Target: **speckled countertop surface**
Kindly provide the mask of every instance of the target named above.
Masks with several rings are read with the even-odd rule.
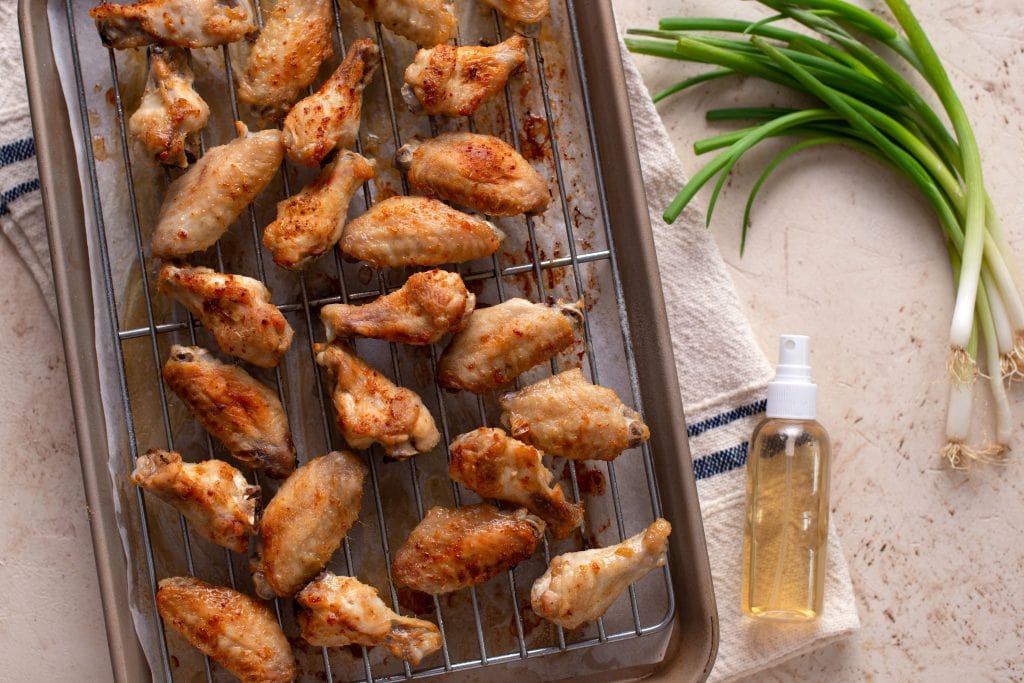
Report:
[[[815,374],[820,385],[820,418],[834,437],[833,513],[848,558],[864,626],[855,636],[758,675],[756,680],[1024,680],[1024,591],[1019,576],[1024,566],[1024,487],[1021,464],[954,473],[938,459],[945,402],[941,372],[952,297],[947,261],[932,215],[910,187],[886,170],[843,150],[806,151],[787,165],[761,193],[745,258],[738,257],[739,223],[746,192],[760,164],[744,163],[721,201],[713,228],[762,347],[772,353],[779,332],[798,332],[812,335]],[[4,273],[0,328],[8,331],[0,351],[0,439],[5,455],[0,494],[0,665],[4,680],[107,680],[110,674],[58,331],[47,315],[29,275],[6,242],[0,240],[0,272]],[[1020,191],[1019,166],[1024,154],[1024,3],[1001,0],[931,0],[913,3],[946,63],[976,126],[990,188],[1014,246],[1024,259],[1024,200]],[[687,170],[699,168],[688,146],[708,132],[701,113],[709,107],[764,101],[740,86],[722,83],[660,105]],[[716,0],[614,0],[622,26],[653,26],[656,17],[678,14],[750,16],[751,4]],[[640,59],[641,70],[652,88],[679,79],[656,60]],[[1020,432],[1024,387],[1011,392]],[[980,435],[992,427],[983,421],[975,426]]]

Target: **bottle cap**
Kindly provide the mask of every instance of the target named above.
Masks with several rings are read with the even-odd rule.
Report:
[[[816,386],[811,380],[809,337],[801,335],[780,335],[779,360],[775,377],[768,385],[766,415],[770,418],[795,419],[816,419]]]

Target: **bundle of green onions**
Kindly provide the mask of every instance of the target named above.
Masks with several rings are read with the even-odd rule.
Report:
[[[741,248],[745,243],[753,201],[767,178],[785,159],[805,148],[822,145],[845,145],[877,159],[899,171],[919,187],[935,211],[948,246],[957,292],[950,332],[947,370],[950,386],[944,453],[954,467],[962,467],[972,459],[998,460],[1008,451],[1012,421],[1004,381],[1024,378],[1024,308],[1009,247],[984,184],[978,147],[966,113],[931,43],[904,0],[885,0],[900,29],[862,8],[841,0],[756,0],[774,14],[755,22],[708,18],[668,18],[661,21],[658,30],[630,30],[626,43],[631,52],[715,66],[654,96],[655,102],[704,82],[736,75],[759,78],[817,98],[818,106],[805,109],[755,108],[713,110],[706,117],[715,121],[742,120],[758,124],[695,143],[697,155],[724,149],[692,178],[665,211],[664,219],[671,224],[704,185],[717,175],[707,221],[730,172],[745,153],[766,139],[789,135],[796,140],[769,163],[752,188],[743,219]],[[993,442],[980,448],[967,445],[975,383],[980,373],[988,378],[994,406],[996,427]],[[902,60],[921,76],[934,93],[952,124],[952,132],[915,86],[889,62]],[[978,373],[978,345],[983,343],[986,371]],[[781,21],[797,22],[797,31],[780,26]]]

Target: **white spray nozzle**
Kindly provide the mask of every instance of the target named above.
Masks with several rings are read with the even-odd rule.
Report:
[[[775,377],[768,386],[767,416],[788,419],[814,419],[816,415],[816,385],[811,382],[809,337],[802,335],[781,335],[779,346],[779,362]]]

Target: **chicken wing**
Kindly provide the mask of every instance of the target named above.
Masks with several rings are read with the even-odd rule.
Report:
[[[337,647],[355,644],[369,647],[383,646],[395,656],[415,666],[426,656],[438,650],[442,643],[439,628],[429,621],[401,616],[387,607],[374,588],[350,577],[325,572],[295,596],[300,607],[297,618],[302,636],[310,645]]]
[[[183,635],[191,644],[245,683],[285,683],[295,680],[298,674],[296,663],[288,641],[270,608],[261,602],[230,588],[212,585],[192,577],[174,577],[160,580],[156,599],[158,610],[165,623]]]
[[[471,133],[445,133],[435,138],[409,143],[400,148],[396,156],[396,165],[406,172],[411,187],[418,193],[448,201],[493,216],[509,216],[524,213],[540,213],[546,209],[551,199],[546,183],[536,170],[512,147],[496,137]]]
[[[320,315],[327,331],[328,342],[340,337],[362,336],[415,345],[433,344],[448,332],[461,330],[475,306],[475,296],[467,290],[460,276],[456,273],[440,270],[433,270],[411,275],[402,288],[365,305],[334,304],[323,307]]]
[[[447,42],[455,36],[457,29],[457,18],[453,10],[453,0],[351,0],[354,5],[363,11],[370,17],[395,33],[404,37],[419,45],[428,47]]]
[[[525,23],[538,23],[550,13],[549,0],[481,0],[491,6],[508,19]]]
[[[624,450],[638,446],[649,439],[650,430],[636,411],[624,405],[614,391],[588,382],[579,368],[565,371],[513,393],[504,394],[500,400],[503,411],[501,419],[515,437],[536,447],[546,453],[575,460],[614,460]]]
[[[227,463],[214,459],[196,463],[184,463],[180,453],[151,449],[136,460],[136,466],[131,475],[131,481],[175,508],[186,517],[192,530],[213,543],[239,553],[245,553],[249,544],[249,535],[254,533],[256,505],[260,492],[260,486],[250,486],[241,472]]]
[[[279,130],[265,130],[251,135],[244,124],[239,121],[236,125],[239,137],[227,144],[212,148],[184,174],[171,184],[163,201],[152,238],[152,255],[162,259],[181,258],[191,253],[207,249],[217,241],[274,176],[284,156],[283,136]]]
[[[255,469],[264,469],[270,477],[285,478],[294,470],[296,454],[284,409],[275,392],[256,380],[240,367],[224,364],[203,348],[174,345],[171,349],[170,356],[163,369],[163,376],[169,387],[180,397],[196,420],[228,449],[234,458]]]
[[[251,49],[243,72],[239,80],[237,92],[239,99],[252,105],[260,116],[269,120],[276,120],[283,116],[299,96],[315,79],[323,61],[332,56],[332,0],[278,0],[265,19],[263,28]]]
[[[548,569],[532,586],[531,595],[532,610],[538,615],[569,630],[601,617],[628,586],[642,578],[652,570],[665,565],[667,547],[671,526],[666,520],[659,518],[644,531],[618,544],[608,547],[568,553],[553,558]]]
[[[516,565],[531,556],[544,532],[544,522],[521,509],[514,512],[504,512],[486,503],[455,509],[432,507],[395,554],[392,566],[392,575],[396,583],[433,595],[439,595],[482,583]]]
[[[516,298],[497,305],[475,311],[462,331],[455,335],[441,356],[437,368],[437,381],[444,387],[482,393],[509,383],[521,373],[549,359],[573,344],[583,321],[583,301],[572,303],[561,301],[553,304],[535,303]]]
[[[482,497],[496,499],[522,506],[545,521],[555,539],[568,537],[580,524],[583,514],[583,505],[568,503],[559,485],[551,486],[553,475],[543,464],[541,451],[507,436],[502,430],[483,427],[455,438],[450,447],[451,459],[448,472],[451,478]]]
[[[203,326],[213,334],[221,351],[264,368],[274,367],[291,344],[294,332],[282,314],[271,302],[271,294],[262,282],[245,276],[225,274],[203,267],[178,266],[167,262],[161,267],[157,288],[159,292],[181,303],[199,319]]]
[[[294,162],[309,166],[317,166],[336,148],[344,149],[351,148],[357,139],[360,125],[363,90],[371,81],[380,63],[380,50],[373,41],[363,38],[354,42],[339,67],[317,92],[298,102],[286,116],[283,126],[287,153]]]
[[[260,524],[260,557],[253,583],[262,597],[291,596],[322,571],[359,515],[367,469],[362,460],[350,452],[337,451],[313,459],[295,471],[282,485],[263,512]]]
[[[457,47],[445,45],[419,50],[414,61],[405,71],[403,97],[412,109],[429,115],[470,116],[487,100],[502,91],[510,75],[526,62],[528,41],[522,35],[514,35],[501,43],[492,47],[472,46]]]
[[[96,25],[104,45],[119,49],[131,48],[154,44],[187,48],[195,48],[220,45],[240,40],[255,30],[254,14],[249,0],[144,0],[135,4],[127,5],[104,2],[91,9],[90,14]]]
[[[346,225],[339,247],[346,256],[365,261],[377,267],[437,266],[447,263],[458,263],[488,256],[496,252],[506,235],[491,223],[458,211],[439,201],[423,197],[396,196],[377,203],[366,212]]]
[[[440,435],[432,416],[420,398],[411,390],[396,386],[386,377],[368,365],[339,343],[315,344],[316,363],[325,368],[333,383],[332,398],[341,432],[349,446],[356,449],[367,449],[374,443],[380,443],[389,457],[402,459],[430,451],[439,443]]]

